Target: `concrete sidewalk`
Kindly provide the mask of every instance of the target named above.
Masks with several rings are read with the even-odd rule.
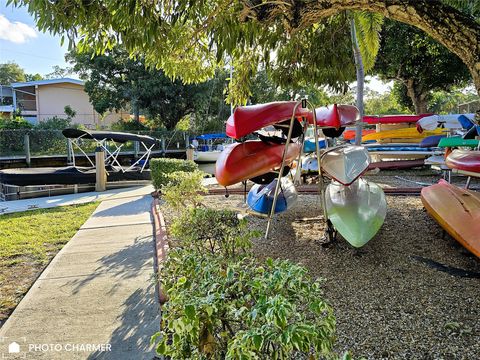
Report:
[[[0,215],[9,213],[18,212],[42,208],[48,208],[78,204],[82,204],[91,202],[117,199],[150,194],[154,189],[152,185],[147,185],[145,186],[141,186],[125,188],[113,189],[102,192],[88,192],[72,194],[59,195],[48,197],[44,197],[0,202]]]
[[[158,297],[152,277],[154,273],[153,264],[154,247],[152,221],[150,213],[152,198],[148,195],[108,200],[102,203],[72,239],[57,255],[41,275],[4,325],[0,330],[0,359],[151,359],[155,356],[149,342],[151,337],[159,328],[159,312]],[[14,342],[20,345],[20,353],[9,353],[8,346]],[[15,350],[15,343],[9,350]]]

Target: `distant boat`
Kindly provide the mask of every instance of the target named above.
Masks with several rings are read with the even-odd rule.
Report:
[[[204,134],[196,137],[192,140],[192,144],[195,148],[194,153],[194,161],[196,162],[209,163],[215,163],[226,145],[233,143],[226,134],[222,133],[213,133],[211,134]]]

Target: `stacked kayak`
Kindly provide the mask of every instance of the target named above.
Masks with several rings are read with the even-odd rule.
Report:
[[[251,140],[243,143],[238,143],[227,146],[220,155],[216,163],[215,175],[219,184],[223,186],[229,186],[270,172],[280,167],[282,163],[282,158],[286,144],[273,144],[264,142],[260,140]],[[288,151],[285,157],[285,162],[288,164],[297,158],[300,152],[301,144],[291,143],[288,147]]]
[[[386,142],[392,142],[396,143],[400,142],[405,143],[420,143],[422,139],[426,138],[427,136],[438,135],[442,135],[444,131],[441,129],[437,129],[430,131],[424,131],[420,134],[415,127],[410,127],[408,128],[403,128],[392,130],[379,131],[379,132],[368,134],[362,137],[362,141],[365,142],[371,140],[381,141]]]
[[[437,221],[439,225],[464,247],[479,258],[480,256],[480,194],[473,191],[459,188],[443,180],[437,184],[423,188],[421,192],[421,200],[428,213]]]
[[[463,129],[461,128],[469,129],[473,125],[470,121],[474,119],[474,114],[449,114],[447,115],[432,115],[424,117],[417,122],[417,128],[421,133],[425,130],[431,131],[439,128],[448,129]]]
[[[454,149],[446,158],[446,165],[451,169],[457,172],[472,176],[480,177],[480,151],[476,151],[460,149]]]

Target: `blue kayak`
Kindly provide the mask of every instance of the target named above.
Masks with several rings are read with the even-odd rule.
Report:
[[[421,148],[425,148],[438,147],[438,145],[441,139],[446,137],[446,135],[432,135],[434,136],[429,136],[423,139],[422,140],[419,145]]]
[[[255,212],[263,214],[269,214],[273,204],[273,196],[277,180],[275,178],[270,184],[262,185],[257,184],[252,187],[247,196],[247,205]],[[281,185],[275,208],[275,213],[279,213],[285,211],[295,203],[297,199],[297,192],[292,182],[287,178],[282,178]]]
[[[314,140],[309,139],[305,139],[304,144],[303,152],[306,153],[311,153],[316,151],[315,142]],[[321,140],[319,140],[319,145],[320,149],[325,148],[326,146],[325,138]]]

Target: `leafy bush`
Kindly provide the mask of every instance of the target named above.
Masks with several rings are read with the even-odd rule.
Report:
[[[167,175],[177,171],[192,172],[198,170],[198,165],[192,161],[186,160],[173,159],[165,158],[150,159],[151,178],[154,186],[157,190],[161,190],[163,186],[168,184],[169,179],[168,179]]]
[[[0,116],[0,130],[5,129],[5,130],[24,129],[32,129],[33,127],[34,126],[22,117],[18,116],[11,118],[2,116],[1,118]]]
[[[180,242],[180,246],[184,248],[189,247],[200,253],[206,251],[213,255],[218,254],[227,259],[235,257],[239,254],[245,254],[247,250],[251,247],[251,238],[259,235],[257,232],[248,230],[246,219],[240,219],[235,212],[227,210],[217,210],[206,208],[195,208],[185,212],[172,223],[171,230],[171,234]]]
[[[206,192],[205,187],[201,184],[205,174],[199,170],[191,172],[178,171],[165,175],[167,184],[161,187],[162,196],[173,209],[179,212],[198,206],[201,202],[203,198],[202,193]]]
[[[67,118],[61,118],[57,116],[53,116],[53,117],[40,121],[35,127],[36,129],[41,130],[62,130],[66,128],[72,127],[71,120]]]
[[[286,261],[267,259],[263,264],[249,252],[253,237],[258,236],[258,232],[249,230],[245,219],[240,219],[234,211],[192,207],[192,203],[184,203],[201,181],[196,172],[175,172],[163,176],[169,184],[161,188],[169,204],[179,208],[186,208],[173,222],[170,233],[177,241],[170,248],[167,258],[160,266],[160,282],[168,300],[162,307],[162,317],[161,330],[152,337],[152,343],[156,343],[157,353],[172,359],[286,359],[330,357],[336,358],[332,351],[335,338],[335,319],[332,309],[323,299],[320,282],[309,277],[305,268]]]
[[[150,130],[148,127],[132,119],[128,120],[121,119],[111,125],[111,129],[114,131],[124,131],[128,132],[133,131],[145,131]]]
[[[263,266],[258,266],[257,261],[249,256],[226,262],[221,256],[209,255],[188,249],[175,249],[170,251],[168,258],[162,269],[162,284],[170,299],[162,308],[162,330],[151,339],[155,342],[158,338],[157,352],[175,359],[260,359],[315,358],[328,354],[332,351],[335,335],[335,320],[331,307],[323,301],[320,283],[309,278],[304,268],[286,261],[268,259]]]

